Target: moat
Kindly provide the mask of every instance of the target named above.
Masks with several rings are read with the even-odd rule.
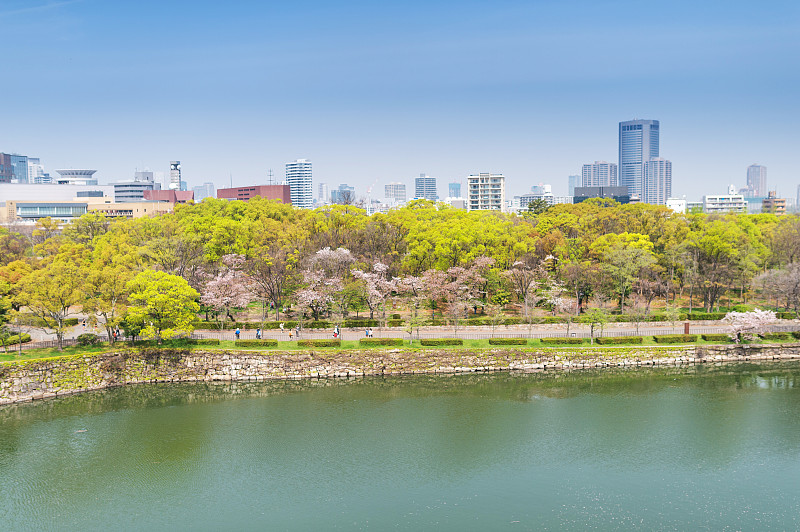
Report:
[[[800,361],[592,370],[530,374],[504,373],[227,383],[140,384],[0,408],[0,521],[7,530],[236,530],[403,529],[410,530],[717,529],[798,529],[800,519]]]

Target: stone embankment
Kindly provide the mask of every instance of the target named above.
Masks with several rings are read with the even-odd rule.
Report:
[[[54,397],[134,383],[213,381],[262,381],[266,380],[444,373],[507,371],[540,371],[606,367],[675,365],[756,360],[800,359],[800,343],[793,344],[736,346],[732,345],[709,346],[570,348],[502,348],[486,350],[454,349],[369,349],[296,352],[156,349],[122,349],[99,355],[75,355],[36,360],[0,363],[0,405]]]

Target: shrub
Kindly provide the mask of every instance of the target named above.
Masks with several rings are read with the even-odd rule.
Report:
[[[390,327],[399,327],[403,326],[403,320],[397,319],[389,319],[391,320],[387,320],[387,326]]]
[[[508,325],[516,325],[525,323],[525,322],[524,318],[518,317],[508,317],[501,320],[501,324]]]
[[[796,339],[800,339],[800,331],[795,331],[790,334]]]
[[[542,344],[563,345],[568,344],[579,344],[583,343],[583,338],[571,337],[553,337],[549,338],[543,338],[540,340]]]
[[[311,339],[309,340],[298,340],[297,345],[301,347],[341,347],[341,339]]]
[[[463,339],[447,338],[438,338],[436,339],[421,339],[421,346],[463,346]]]
[[[793,337],[791,333],[785,332],[775,332],[771,333],[765,333],[760,335],[762,339],[767,340],[779,340],[777,341],[786,340],[791,340]]]
[[[523,338],[489,338],[489,345],[527,345],[527,339]]]
[[[794,312],[780,312],[775,314],[780,319],[790,320],[799,318],[798,317],[798,315]]]
[[[643,337],[639,336],[633,336],[631,337],[599,337],[594,340],[600,345],[608,345],[631,344],[643,344]]]
[[[278,341],[273,339],[246,339],[244,340],[235,340],[235,346],[240,347],[278,347]]]
[[[671,335],[657,335],[653,336],[656,343],[665,344],[690,343],[697,341],[698,335],[694,335],[690,334],[689,335],[681,334],[675,334]]]
[[[390,315],[390,319],[395,320],[399,320],[401,319],[401,315],[395,313]]]
[[[715,334],[701,334],[701,338],[706,341],[713,341],[717,342],[722,341],[732,341],[730,335],[726,334],[717,333]]]
[[[375,346],[403,346],[403,339],[395,338],[364,338],[359,341],[359,345],[364,347]]]
[[[377,327],[379,324],[377,320],[373,319],[365,319],[359,318],[357,319],[346,319],[343,323],[343,327],[352,328],[356,328]]]
[[[719,313],[721,312],[714,313],[698,312],[694,312],[687,315],[686,319],[693,321],[708,320],[720,320],[725,317],[726,313]]]
[[[21,342],[20,339],[20,335],[18,334],[9,336],[6,338],[5,345],[8,346],[17,344],[22,343],[27,343],[31,341],[31,336],[24,332],[21,336]]]
[[[84,333],[79,335],[76,339],[77,345],[82,346],[86,346],[95,345],[101,342],[101,338],[94,334],[90,333]]]

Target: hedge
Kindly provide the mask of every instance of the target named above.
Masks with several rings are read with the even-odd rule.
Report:
[[[399,320],[401,319],[401,315],[399,314],[393,313],[395,314],[391,314],[390,319],[395,320]]]
[[[101,342],[101,338],[93,333],[84,333],[79,335],[76,339],[77,345],[82,346],[86,346],[95,345]]]
[[[583,338],[571,337],[552,337],[550,338],[543,338],[539,341],[544,344],[552,344],[556,345],[573,344],[579,344],[583,343]]]
[[[5,341],[5,346],[15,345],[21,343],[26,343],[31,342],[31,336],[26,333],[21,334],[22,341],[20,343],[20,335],[18,334],[7,337]]]
[[[330,339],[326,340],[322,339],[315,340],[311,339],[312,340],[298,340],[297,345],[301,347],[341,347],[341,339]]]
[[[246,339],[242,340],[235,340],[235,346],[240,347],[273,347],[273,348],[278,346],[278,341],[273,339]]]
[[[387,320],[387,326],[390,327],[399,327],[403,326],[403,320],[397,319],[389,319],[391,320]]]
[[[760,335],[762,339],[767,340],[789,340],[793,339],[792,333],[786,332],[774,332],[772,333],[765,333]]]
[[[527,339],[523,338],[489,338],[489,345],[527,345]]]
[[[373,346],[394,346],[399,347],[404,345],[403,339],[391,338],[364,338],[359,341],[359,345],[364,347]]]
[[[718,321],[725,317],[727,313],[721,312],[714,312],[710,313],[702,312],[694,312],[687,315],[686,319],[691,321],[710,320],[714,320]]]
[[[673,334],[675,335],[657,335],[653,336],[656,343],[665,344],[688,343],[696,342],[698,338],[698,335]]]
[[[796,339],[800,339],[800,331],[795,331],[791,333],[794,338]]]
[[[447,338],[439,338],[437,339],[421,339],[421,346],[463,346],[463,339]]]
[[[704,341],[716,341],[714,342],[723,341],[732,341],[730,335],[726,334],[717,333],[715,334],[702,334],[701,337]]]
[[[630,337],[599,337],[594,340],[600,345],[607,345],[630,344],[643,344],[643,337],[639,336],[632,336]]]

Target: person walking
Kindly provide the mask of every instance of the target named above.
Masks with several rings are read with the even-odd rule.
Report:
[[[296,331],[296,335],[298,339],[300,335],[300,326],[301,325],[297,324],[295,329]]]
[[[235,336],[236,340],[239,340],[240,338],[240,330],[238,326],[235,330]]]
[[[262,329],[258,328],[256,330],[256,339],[260,340],[261,338],[261,330]]]
[[[284,333],[284,323],[280,323],[279,327],[281,331],[281,333]]]

